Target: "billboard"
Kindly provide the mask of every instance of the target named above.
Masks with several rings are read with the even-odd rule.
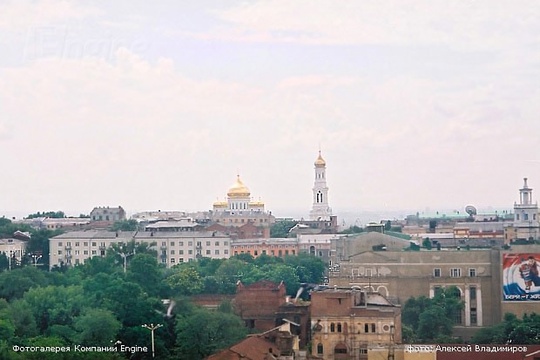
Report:
[[[540,301],[540,254],[526,253],[519,253],[517,254],[503,254],[503,273],[502,277],[503,287],[503,301]]]

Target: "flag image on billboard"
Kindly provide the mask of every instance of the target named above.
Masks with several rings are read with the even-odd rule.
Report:
[[[518,254],[503,254],[503,301],[540,301],[540,254],[524,253]]]

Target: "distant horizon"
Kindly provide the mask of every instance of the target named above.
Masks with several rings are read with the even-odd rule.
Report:
[[[364,209],[360,208],[354,209],[346,209],[339,211],[334,211],[333,214],[338,216],[338,221],[340,226],[345,222],[346,226],[359,225],[363,225],[373,221],[377,222],[381,220],[403,220],[408,216],[417,214],[435,215],[437,211],[441,215],[455,215],[457,211],[465,216],[465,206],[462,210],[450,207],[444,208],[436,208],[426,207],[422,210],[408,209]],[[87,211],[74,211],[59,209],[50,209],[48,210],[39,210],[27,212],[21,211],[4,211],[0,210],[0,217],[4,217],[10,219],[20,220],[31,214],[53,211],[63,211],[67,217],[77,217],[81,214],[89,215],[91,209]],[[270,210],[277,219],[282,218],[291,218],[294,220],[309,219],[309,210],[305,211],[291,209],[277,212]],[[123,207],[126,212],[128,219],[135,214],[147,211],[176,211],[189,213],[209,211],[212,209],[200,210],[166,209],[129,210]],[[476,207],[479,215],[484,214],[502,213],[504,211],[508,211],[513,214],[513,207],[501,207],[487,206],[485,207]],[[108,205],[99,205],[103,207]]]

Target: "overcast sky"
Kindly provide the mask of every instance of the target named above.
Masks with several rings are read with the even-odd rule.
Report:
[[[468,203],[480,207],[511,208],[526,176],[537,200],[540,187],[540,2],[523,0],[335,1],[299,0],[237,1],[117,1],[1,0],[0,5],[0,147],[2,158],[0,182],[0,215],[64,209],[70,215],[89,212],[95,206],[122,206],[130,213],[142,210],[208,210],[216,199],[223,199],[238,173],[257,201],[260,197],[277,216],[310,212],[314,175],[313,164],[320,146],[327,165],[330,206],[338,215],[341,211],[452,209],[462,210]]]

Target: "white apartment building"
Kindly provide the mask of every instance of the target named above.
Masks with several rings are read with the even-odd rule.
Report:
[[[216,232],[166,232],[162,231],[156,232],[119,232],[100,230],[88,230],[64,233],[49,240],[50,250],[50,268],[63,264],[69,266],[83,264],[88,259],[95,256],[105,256],[108,248],[113,244],[127,243],[133,240],[137,243],[143,243],[154,244],[153,248],[158,251],[157,258],[158,262],[170,267],[179,263],[191,261],[202,257],[215,258],[230,258],[230,237]]]
[[[0,239],[0,253],[5,254],[8,258],[9,264],[13,267],[12,261],[19,263],[22,261],[22,257],[25,255],[26,251],[27,241],[20,240],[18,239],[9,238],[5,239]]]

